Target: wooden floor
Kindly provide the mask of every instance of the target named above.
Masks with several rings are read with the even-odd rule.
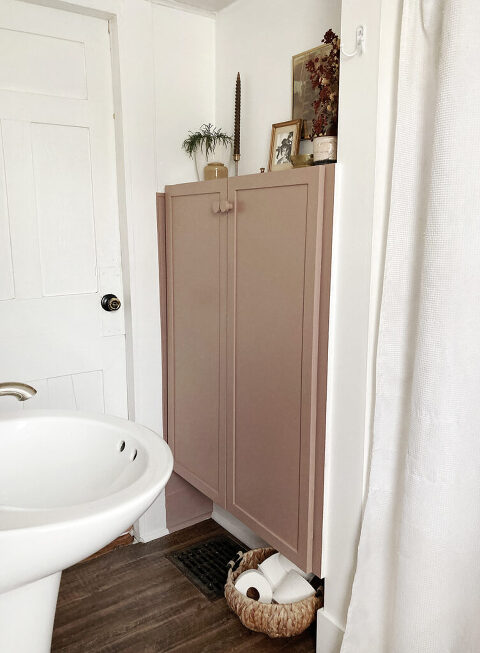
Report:
[[[229,609],[224,599],[211,602],[164,556],[169,552],[226,532],[211,519],[148,544],[136,544],[122,548],[69,569],[63,573],[56,614],[52,652],[85,653],[151,653],[156,652],[205,653],[294,651],[300,653],[313,653],[315,649],[314,626],[298,638],[271,640],[263,635],[247,630]]]

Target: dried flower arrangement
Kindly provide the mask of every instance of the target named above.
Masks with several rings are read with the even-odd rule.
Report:
[[[313,103],[315,114],[313,125],[312,139],[317,136],[333,136],[337,134],[340,54],[340,39],[330,28],[325,34],[322,40],[323,44],[332,45],[327,55],[309,60],[305,65],[310,77],[313,90],[319,89],[317,98]]]

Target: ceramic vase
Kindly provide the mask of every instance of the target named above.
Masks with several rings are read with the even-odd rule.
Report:
[[[223,163],[217,162],[211,162],[206,165],[204,169],[204,177],[205,181],[229,177],[228,176],[228,169]]]
[[[337,136],[318,136],[313,139],[313,156],[314,164],[319,165],[317,164],[331,163],[337,160]]]
[[[194,159],[197,177],[198,182],[199,181],[206,179],[205,174],[205,167],[211,163],[223,164],[227,170],[227,176],[228,174],[228,164],[231,158],[231,146],[226,147],[218,144],[213,152],[209,152],[208,156],[206,156],[203,150],[197,150],[194,155]]]

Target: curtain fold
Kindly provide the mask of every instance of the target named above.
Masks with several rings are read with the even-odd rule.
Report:
[[[400,54],[397,119],[391,200],[377,358],[376,403],[369,486],[359,546],[357,566],[342,653],[480,653],[480,0],[404,0]]]

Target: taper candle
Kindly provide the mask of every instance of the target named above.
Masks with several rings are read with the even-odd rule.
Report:
[[[236,81],[235,104],[235,115],[234,138],[234,151],[233,156],[235,163],[235,173],[238,177],[238,171],[240,156],[240,121],[241,99],[241,83],[240,74],[238,71]]]

